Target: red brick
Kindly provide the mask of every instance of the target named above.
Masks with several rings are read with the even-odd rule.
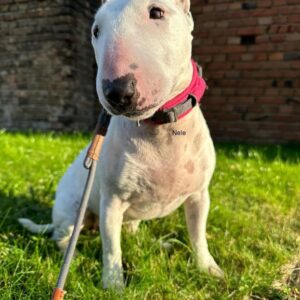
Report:
[[[238,62],[234,64],[235,68],[241,70],[251,70],[256,69],[258,68],[257,64],[256,64],[252,62]]]
[[[263,142],[284,142],[290,140],[300,141],[300,127],[299,123],[300,105],[295,103],[300,99],[300,62],[297,58],[297,54],[300,50],[300,0],[265,0],[257,1],[258,8],[250,10],[242,10],[240,1],[218,0],[212,0],[207,4],[198,0],[192,0],[193,6],[202,8],[194,11],[202,11],[197,14],[194,35],[197,40],[194,45],[194,54],[204,62],[204,73],[208,80],[209,90],[206,94],[203,109],[213,136],[219,139],[230,139]],[[240,45],[242,35],[256,35],[255,45]],[[285,87],[286,80],[292,81],[292,87]]]
[[[266,9],[268,8],[256,9],[258,10],[253,11],[252,15],[255,17],[272,16],[277,15],[280,8],[281,9],[283,8],[273,7],[269,7],[271,8]]]
[[[235,2],[237,3],[230,3],[229,5],[229,9],[232,10],[237,10],[241,9],[241,3]]]
[[[270,17],[262,17],[258,18],[258,25],[267,25],[272,24],[272,17],[268,16]]]
[[[300,61],[294,61],[296,62],[292,62],[291,66],[293,70],[294,69],[300,69]]]
[[[283,60],[283,53],[281,52],[277,52],[270,54],[269,57],[270,60],[274,60],[278,61],[279,60]]]
[[[211,5],[206,5],[205,7],[204,5],[202,9],[203,13],[209,13],[214,11],[215,10],[215,6]]]
[[[271,41],[271,42],[278,43],[283,43],[286,39],[286,35],[282,34],[276,34],[278,35],[273,35],[270,37]]]
[[[278,6],[282,6],[287,4],[287,1],[285,0],[273,0],[273,5]]]
[[[214,62],[222,62],[226,60],[226,55],[224,54],[217,54],[219,55],[215,55],[214,58]]]
[[[250,61],[254,60],[254,55],[249,53],[244,53],[246,54],[242,54],[241,57],[243,61]]]
[[[288,18],[287,18],[289,23],[300,23],[300,15],[296,15],[294,16],[288,16]]]
[[[236,45],[240,44],[241,39],[239,38],[241,37],[228,37],[227,42],[227,43],[232,45]]]
[[[232,62],[241,61],[241,55],[237,53],[233,54],[228,54],[227,57],[228,61]]]
[[[232,64],[227,62],[219,62],[221,63],[213,62],[215,63],[211,63],[208,67],[209,70],[217,70],[221,69],[223,70],[227,70],[232,68]]]
[[[256,61],[266,61],[267,59],[267,54],[263,53],[258,53],[254,55]]]
[[[228,26],[231,27],[239,27],[237,28],[253,26],[257,25],[257,20],[254,18],[245,18],[241,19],[232,19],[228,20]]]
[[[291,25],[283,25],[278,28],[279,30],[276,32],[281,33],[285,33],[290,32],[290,29]]]
[[[287,34],[286,36],[286,40],[289,41],[293,42],[298,41],[296,42],[300,41],[300,33],[290,33],[292,34]]]
[[[246,51],[246,47],[241,45],[235,45],[237,46],[231,45],[233,46],[227,46],[222,49],[222,52],[225,53],[241,53]]]
[[[249,46],[248,51],[251,52],[273,52],[275,49],[275,45],[271,44],[261,44],[259,45],[253,45]]]
[[[270,0],[261,0],[259,1],[258,2],[258,7],[271,7],[272,5],[272,1]]]
[[[247,27],[243,28],[240,28],[237,33],[240,35],[250,35],[254,34],[255,35],[262,34],[267,30],[263,27]]]
[[[258,36],[256,39],[256,44],[260,44],[269,42],[270,38],[270,36],[268,35],[261,35],[262,36]]]

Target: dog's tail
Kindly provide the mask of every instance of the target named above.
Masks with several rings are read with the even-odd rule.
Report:
[[[18,221],[22,226],[28,230],[33,233],[41,234],[52,233],[54,230],[54,225],[52,224],[39,225],[35,223],[28,219],[23,218],[19,218]]]

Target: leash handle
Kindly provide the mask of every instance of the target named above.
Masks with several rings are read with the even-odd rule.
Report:
[[[111,116],[106,113],[103,109],[98,120],[96,129],[94,137],[84,162],[84,166],[88,169],[88,175],[84,190],[81,201],[80,206],[74,227],[69,244],[64,256],[64,261],[62,266],[60,272],[57,282],[56,287],[53,291],[52,295],[51,300],[64,300],[65,291],[63,290],[67,276],[69,271],[72,258],[74,254],[75,249],[80,232],[81,226],[83,222],[91,191],[96,172],[97,164],[99,157],[102,145],[110,122]]]
[[[110,122],[111,116],[103,109],[100,114],[98,120],[96,127],[95,133],[91,144],[87,152],[86,158],[85,158],[84,162],[84,166],[86,169],[90,169],[93,161],[98,161],[103,142]]]
[[[53,291],[53,292],[51,300],[62,300],[64,299],[64,295],[65,293],[62,289],[58,288],[55,288]]]

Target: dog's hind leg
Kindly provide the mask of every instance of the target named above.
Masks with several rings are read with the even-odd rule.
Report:
[[[52,236],[52,240],[54,240],[57,244],[57,245],[62,252],[65,252],[67,248],[73,231],[74,225],[75,224],[71,224],[68,222],[64,222],[57,226],[56,226]]]
[[[60,222],[56,222],[52,236],[52,240],[54,240],[57,244],[60,250],[64,253],[67,248],[75,225],[75,215],[73,220],[73,218],[71,218],[67,219]],[[99,221],[98,217],[93,214],[88,210],[87,209],[83,223],[81,227],[81,231],[82,230],[84,226],[85,228],[92,229],[99,225]]]
[[[189,234],[192,245],[195,252],[198,265],[201,270],[206,272],[217,277],[224,277],[223,271],[219,267],[210,253],[208,249],[208,246],[206,238],[206,225],[210,203],[209,193],[207,189],[203,191],[198,193],[191,196],[186,200],[184,205],[185,209],[185,215]]]

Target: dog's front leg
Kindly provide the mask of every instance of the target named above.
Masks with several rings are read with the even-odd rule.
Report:
[[[121,231],[123,218],[123,214],[128,207],[127,203],[123,203],[120,199],[114,197],[111,199],[105,198],[107,197],[102,197],[100,204],[100,229],[102,242],[103,260],[103,267],[102,280],[104,288],[115,288],[120,289],[124,287],[123,272],[122,264],[121,239]]]
[[[218,277],[223,277],[223,272],[216,263],[214,259],[208,250],[208,246],[206,238],[206,224],[209,210],[210,202],[209,193],[207,189],[189,197],[185,202],[185,215],[189,234],[192,245],[196,255],[197,262],[201,270],[211,274]]]

